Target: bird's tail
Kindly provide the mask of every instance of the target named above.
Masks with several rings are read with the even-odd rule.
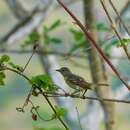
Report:
[[[98,86],[103,86],[101,87],[108,86],[106,87],[111,86],[109,84],[105,83],[95,83],[97,84],[91,83],[90,86],[92,87],[90,87],[92,90],[96,88]]]

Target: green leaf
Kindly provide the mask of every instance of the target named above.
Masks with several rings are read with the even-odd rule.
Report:
[[[5,85],[4,80],[6,77],[5,73],[1,71],[0,74],[0,85]]]
[[[130,39],[124,38],[122,39],[120,40],[122,41],[118,41],[117,46],[118,47],[126,46],[130,43]]]
[[[99,31],[106,32],[110,31],[110,27],[109,29],[104,23],[98,23],[97,26],[97,30]]]
[[[50,45],[50,37],[48,33],[48,31],[47,33],[44,29],[43,33],[44,43],[48,45],[49,43]]]
[[[61,20],[56,20],[48,29],[49,32],[52,31],[58,27],[62,25],[62,24]]]
[[[51,43],[58,44],[62,43],[62,40],[58,38],[54,37],[56,38],[51,38],[50,41]]]
[[[10,58],[8,55],[2,55],[0,59],[0,63],[7,62],[11,59]]]
[[[42,88],[47,91],[54,91],[58,89],[53,83],[53,82],[50,77],[51,76],[49,76],[45,74],[46,75],[40,75],[32,77],[31,82],[32,84],[37,85],[37,86]],[[34,85],[34,87],[35,87],[35,86]]]
[[[79,40],[83,39],[83,37],[85,37],[83,32],[72,28],[69,30],[73,35],[73,36],[76,41],[81,41]]]
[[[55,116],[58,116],[61,117],[59,116],[63,117],[67,114],[67,110],[63,107],[61,107],[55,106],[55,108],[57,115]]]
[[[22,72],[24,71],[22,70],[24,70],[22,66],[14,64],[13,62],[9,62],[8,64],[14,69],[16,69]]]
[[[27,38],[21,46],[23,48],[27,47],[31,45],[33,45],[39,40],[40,36],[38,33],[39,32],[34,31],[30,33]]]

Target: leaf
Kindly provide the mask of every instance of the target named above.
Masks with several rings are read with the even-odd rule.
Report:
[[[5,85],[4,80],[6,77],[5,73],[1,71],[0,74],[0,85]]]
[[[58,44],[62,43],[62,40],[58,38],[55,37],[50,39],[50,43]]]
[[[0,59],[0,63],[7,62],[11,59],[10,58],[8,55],[2,55]]]
[[[51,76],[49,76],[45,74],[46,75],[40,75],[32,77],[31,82],[33,84],[37,85],[37,86],[42,88],[47,91],[53,91],[57,90],[57,88],[53,83],[50,77]]]
[[[110,27],[109,29],[104,23],[98,23],[97,26],[97,30],[99,31],[106,32],[110,31]]]
[[[67,114],[67,110],[63,107],[61,107],[55,106],[55,108],[57,115],[55,116],[58,116],[61,117],[59,116],[63,117]]]
[[[61,20],[56,20],[48,29],[47,28],[48,32],[52,31],[58,27],[62,25],[62,24]]]
[[[24,71],[22,70],[24,70],[22,66],[14,64],[13,62],[9,62],[8,64],[14,69],[16,69],[22,72]]]
[[[72,33],[75,40],[80,41],[82,39],[84,38],[82,37],[85,37],[82,31],[81,31],[71,28],[70,31]]]
[[[48,33],[48,31],[47,33],[44,29],[43,33],[44,43],[48,45],[49,43],[50,45],[50,37]]]
[[[27,38],[21,46],[23,48],[27,47],[28,46],[33,45],[38,41],[40,37],[38,33],[39,32],[34,31],[30,33]]]
[[[126,46],[130,43],[130,39],[124,38],[122,39],[120,40],[122,41],[118,41],[117,46],[118,47]]]

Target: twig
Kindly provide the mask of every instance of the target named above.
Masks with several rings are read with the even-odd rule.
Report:
[[[56,118],[54,117],[53,117],[49,119],[44,119],[39,113],[37,109],[39,108],[39,106],[35,106],[31,100],[29,100],[29,101],[32,106],[31,112],[33,113],[32,110],[34,109],[39,118],[44,121],[50,121],[54,119]]]
[[[118,17],[118,18],[126,31],[130,38],[130,33],[127,27],[121,17],[118,11],[114,5],[112,1],[113,0],[109,0],[109,2],[111,6],[115,12]]]
[[[48,51],[36,50],[35,52],[36,54],[47,55],[56,55],[66,57],[66,56],[80,58],[84,58],[82,59],[86,58],[86,56],[82,54],[75,54],[68,52],[64,52],[66,53],[62,52],[52,51]],[[6,53],[17,54],[21,54],[32,53],[33,50],[7,50],[3,49],[5,50],[0,50],[0,53]]]
[[[122,82],[128,89],[130,92],[130,87],[128,83],[123,79],[118,71],[107,57],[103,51],[100,47],[98,43],[96,42],[94,38],[90,32],[86,30],[86,28],[80,21],[67,7],[59,0],[57,0],[62,7],[67,11],[65,12],[69,12],[67,13],[72,17],[74,21],[76,21],[77,24],[81,29],[84,33],[87,39],[90,39],[88,40],[92,42],[89,42],[95,47],[101,56],[111,68],[113,71]]]
[[[22,72],[24,72],[27,67],[29,64],[29,63],[31,60],[37,48],[38,44],[36,43],[33,48],[33,49],[32,53],[24,67]]]
[[[122,42],[122,39],[119,33],[116,28],[116,25],[113,21],[105,5],[103,0],[100,0],[102,6],[111,24],[111,26],[113,30],[117,36],[122,46],[124,51],[127,56],[127,57],[129,60],[130,62],[130,54],[129,54],[127,46]]]
[[[41,92],[43,96],[46,100],[49,105],[53,111],[57,116],[57,117],[62,124],[66,130],[69,130],[68,126],[67,126],[61,118],[61,117],[58,116],[57,113],[55,109],[48,98],[43,92],[41,88],[38,88],[40,87],[35,84],[32,84],[32,81],[25,75],[21,72],[14,69],[10,68],[6,66],[1,66],[1,70],[8,70],[17,74],[23,77],[24,78],[30,83],[34,86]]]
[[[90,100],[103,101],[112,102],[119,103],[123,103],[130,104],[130,101],[128,100],[120,100],[116,99],[102,98],[97,97],[85,96],[81,96],[67,93],[64,94],[60,93],[52,93],[44,92],[47,97],[68,97],[80,99],[85,99],[83,100],[87,99]]]
[[[14,24],[14,28],[13,26],[11,30],[10,28],[10,31],[4,36],[0,39],[0,44],[4,43],[5,42],[17,31],[21,28],[23,27],[32,20],[33,16],[37,13],[37,9],[35,8],[31,13],[20,21],[15,25]]]

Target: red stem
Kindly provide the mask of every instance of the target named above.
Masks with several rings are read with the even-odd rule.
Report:
[[[95,40],[93,36],[92,35],[80,21],[79,19],[78,21],[78,18],[63,4],[65,3],[63,3],[59,0],[57,0],[59,3],[68,13],[75,21],[76,23],[81,29],[85,34],[86,38],[90,40],[90,42],[97,50],[101,56],[111,68],[118,77],[122,82],[128,89],[130,92],[130,87],[128,83],[120,76],[120,74],[111,62],[107,57],[103,51]]]

